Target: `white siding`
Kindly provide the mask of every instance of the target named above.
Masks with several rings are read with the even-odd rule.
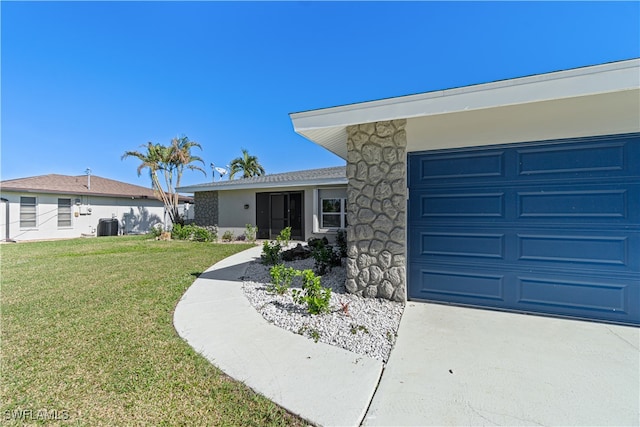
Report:
[[[164,207],[162,202],[148,199],[137,199],[59,194],[3,192],[2,197],[8,199],[10,204],[9,222],[10,226],[9,238],[16,241],[81,237],[82,234],[95,234],[100,219],[104,218],[108,219],[117,218],[119,222],[119,234],[126,233],[142,233],[147,232],[150,225],[157,222],[164,222]],[[20,196],[36,197],[37,203],[36,211],[37,215],[36,227],[20,228]],[[72,202],[72,227],[58,227],[57,214],[59,198],[70,198]],[[0,214],[4,220],[5,215],[4,210]],[[76,200],[80,200],[80,205],[76,204]],[[1,236],[4,238],[4,228]]]

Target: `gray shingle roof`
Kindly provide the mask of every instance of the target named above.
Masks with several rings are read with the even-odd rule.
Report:
[[[346,173],[346,166],[332,167],[297,171],[265,175],[259,177],[245,178],[207,183],[181,187],[177,190],[188,193],[206,191],[261,188],[286,187],[309,185],[347,184]]]
[[[0,189],[4,191],[49,193],[64,194],[87,195],[136,198],[158,199],[155,195],[153,190],[149,188],[92,175],[90,180],[92,188],[88,188],[88,180],[86,175],[72,176],[52,174],[38,176],[0,181]],[[189,200],[190,198],[181,197],[181,199]]]

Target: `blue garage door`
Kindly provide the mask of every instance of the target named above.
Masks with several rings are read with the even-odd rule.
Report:
[[[408,156],[409,201],[408,266],[408,294],[410,299],[432,301],[632,324],[640,324],[640,133],[604,137],[413,153]]]

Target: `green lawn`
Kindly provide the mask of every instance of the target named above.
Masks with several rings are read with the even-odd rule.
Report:
[[[303,421],[225,375],[189,347],[174,331],[172,320],[175,305],[199,273],[217,261],[251,246],[173,241],[157,241],[139,237],[108,237],[1,245],[1,403],[0,424],[35,424],[38,418],[69,418],[58,423],[69,425],[109,426],[120,425],[304,425]]]

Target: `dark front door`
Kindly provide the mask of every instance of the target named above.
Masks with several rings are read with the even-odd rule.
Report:
[[[287,227],[291,227],[291,238],[297,240],[304,240],[303,221],[303,192],[276,192],[272,193],[256,193],[256,223],[258,227],[258,237],[262,239],[275,239],[282,230]]]

